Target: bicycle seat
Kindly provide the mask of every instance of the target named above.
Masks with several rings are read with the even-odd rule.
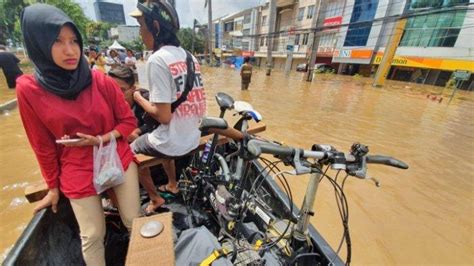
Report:
[[[224,119],[220,118],[212,117],[206,117],[202,118],[199,128],[200,131],[207,131],[210,129],[222,129],[224,130],[228,128],[228,124],[227,123]]]
[[[217,102],[221,109],[232,109],[234,104],[234,99],[230,96],[227,94],[222,92],[218,92],[215,97]]]
[[[260,122],[262,119],[262,117],[260,113],[253,109],[252,105],[244,101],[235,101],[234,104],[234,109],[237,113],[247,115],[253,119],[257,122]]]

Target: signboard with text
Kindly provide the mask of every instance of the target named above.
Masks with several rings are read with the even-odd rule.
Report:
[[[331,27],[331,28],[324,29],[324,31],[338,29],[340,28],[336,26],[343,24],[342,23],[342,16],[336,16],[334,17],[326,18],[323,23],[323,26],[326,27]],[[333,25],[335,27],[332,27]]]
[[[451,71],[459,71],[464,70],[467,72],[474,72],[474,65],[472,61],[467,60],[463,60],[444,58],[430,58],[407,56],[401,56],[395,55],[392,60],[392,65],[395,66],[413,67],[417,68],[436,69]],[[372,64],[379,64],[382,60],[383,56],[383,52],[377,52]]]
[[[472,74],[468,71],[462,70],[457,70],[452,74],[454,74],[454,78],[457,80],[462,80],[464,81],[469,80],[469,79],[471,75]]]

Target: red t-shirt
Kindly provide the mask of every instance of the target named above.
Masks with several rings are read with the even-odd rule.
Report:
[[[133,161],[134,157],[126,140],[127,136],[136,128],[136,120],[120,89],[112,79],[97,71],[92,71],[92,82],[90,86],[82,91],[76,100],[68,100],[51,93],[40,87],[32,75],[24,75],[18,79],[16,89],[20,114],[27,136],[39,163],[42,174],[49,188],[59,188],[67,198],[81,198],[97,194],[92,183],[93,173],[93,146],[73,147],[67,147],[61,144],[56,144],[55,140],[67,134],[73,138],[78,132],[95,136],[106,134],[114,129],[120,132],[122,137],[117,140],[117,150],[125,171],[128,167],[129,163]]]

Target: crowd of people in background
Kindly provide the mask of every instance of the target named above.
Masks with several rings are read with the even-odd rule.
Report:
[[[125,66],[129,68],[136,74],[136,69],[137,59],[134,51],[130,49],[126,49],[126,53],[120,50],[114,49],[106,49],[100,50],[98,46],[93,45],[88,48],[84,50],[84,54],[88,62],[91,69],[96,69],[104,73],[108,73],[106,66],[110,69],[113,69],[119,66]]]

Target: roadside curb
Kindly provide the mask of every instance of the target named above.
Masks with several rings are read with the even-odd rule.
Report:
[[[7,101],[7,102],[1,104],[0,107],[0,112],[9,111],[13,109],[17,106],[17,100],[15,97],[15,99]]]

